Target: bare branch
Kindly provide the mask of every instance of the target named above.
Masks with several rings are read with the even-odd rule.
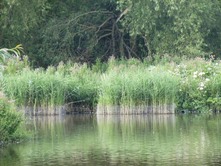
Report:
[[[131,6],[127,8],[120,14],[121,15],[117,18],[116,23],[117,23],[123,16],[127,14],[131,7]]]
[[[99,37],[98,40],[98,41],[105,37],[112,35],[110,34],[112,33],[108,33],[106,34],[105,34]]]
[[[67,24],[69,25],[71,22],[75,21],[81,17],[83,17],[90,14],[95,14],[99,13],[106,14],[110,14],[113,12],[105,11],[92,11],[88,12],[81,14],[70,20],[69,20]]]
[[[97,31],[95,32],[98,33],[103,26],[111,19],[112,19],[112,15],[111,17],[109,17],[99,26]]]

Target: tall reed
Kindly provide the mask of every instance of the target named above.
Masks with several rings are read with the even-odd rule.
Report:
[[[59,65],[57,69],[54,67],[50,67],[46,70],[40,69],[30,70],[32,69],[25,69],[19,73],[15,74],[8,75],[3,77],[2,84],[2,89],[10,99],[13,99],[18,106],[32,107],[34,112],[37,107],[39,111],[48,110],[42,114],[55,114],[60,113],[62,107],[57,107],[60,106],[72,104],[79,104],[93,105],[95,102],[97,91],[96,75],[92,73],[86,66],[76,66],[68,67],[63,65]],[[56,108],[61,108],[61,109],[56,110]]]
[[[163,65],[154,65],[134,59],[118,61],[111,57],[108,62],[104,64],[100,62],[90,68],[85,64],[70,63],[66,64],[61,63],[56,67],[49,66],[46,70],[39,68],[34,70],[27,67],[11,72],[13,70],[8,70],[2,74],[0,81],[1,89],[11,100],[15,100],[16,106],[24,106],[34,108],[33,111],[38,110],[44,114],[55,114],[59,113],[69,106],[86,106],[91,108],[97,105],[97,114],[132,114],[155,113],[175,113],[175,107],[178,112],[183,110],[207,112],[212,112],[210,110],[221,111],[221,65],[220,61],[213,62],[199,58],[192,60],[186,60],[177,65],[175,62],[164,63]]]
[[[99,90],[98,110],[97,113],[100,114],[109,113],[107,114],[116,113],[128,114],[147,113],[174,113],[174,104],[176,99],[176,95],[179,89],[179,77],[176,76],[167,71],[163,71],[162,69],[153,67],[149,67],[130,65],[129,67],[120,65],[121,66],[116,66],[107,72],[102,75],[101,81],[101,85]],[[120,111],[117,111],[116,107],[114,110],[112,106],[117,106],[115,105],[120,106]]]

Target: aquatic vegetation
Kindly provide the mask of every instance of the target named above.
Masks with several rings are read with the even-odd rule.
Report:
[[[180,75],[181,79],[180,88],[178,95],[178,100],[177,102],[178,110],[188,110],[192,111],[203,112],[220,111],[220,90],[221,86],[220,82],[221,72],[221,66],[219,61],[216,62],[206,61],[202,59],[198,58],[197,59],[187,62],[189,63],[184,62],[184,63],[180,65],[174,70],[176,74],[176,75]]]
[[[208,112],[221,110],[221,65],[220,61],[205,60],[201,58],[189,60],[183,60],[179,64],[171,61],[156,65],[151,65],[146,62],[142,62],[136,59],[124,60],[117,60],[110,58],[108,62],[103,64],[98,61],[95,65],[90,67],[85,64],[70,63],[65,64],[62,62],[56,67],[50,66],[46,69],[39,68],[35,69],[28,67],[21,68],[16,72],[4,72],[0,81],[1,85],[1,89],[11,100],[15,100],[16,105],[20,107],[31,107],[37,110],[43,111],[43,114],[57,114],[65,109],[66,106],[86,106],[90,108],[97,108],[97,114],[113,114],[117,113],[124,114],[163,113],[173,113],[176,111],[191,111]]]
[[[173,106],[175,102],[177,93],[179,89],[179,79],[177,76],[173,75],[166,71],[161,70],[160,68],[150,67],[141,67],[133,65],[129,67],[122,66],[116,67],[103,74],[101,78],[101,85],[99,91],[99,97],[98,106],[101,113],[105,113],[105,107],[112,105],[120,105],[121,109],[120,113],[127,114],[148,113],[149,109],[152,109],[151,113],[174,113],[175,106],[172,110],[168,110],[168,106]],[[132,109],[134,106],[134,110]]]
[[[54,108],[57,108],[57,106],[60,106],[72,104],[76,104],[80,105],[82,104],[89,105],[93,105],[96,99],[97,90],[96,75],[86,68],[88,66],[82,66],[76,65],[72,67],[68,67],[61,64],[57,68],[50,67],[46,70],[40,68],[33,70],[28,68],[24,68],[20,73],[14,74],[7,74],[2,80],[2,88],[7,96],[11,99],[15,101],[16,105],[21,107],[24,106],[31,106],[39,109],[44,108],[49,111],[43,114],[56,114],[59,112],[54,112]]]

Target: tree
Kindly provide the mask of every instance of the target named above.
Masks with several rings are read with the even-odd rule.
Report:
[[[65,61],[72,60],[80,62],[87,62],[92,63],[98,58],[102,60],[106,60],[111,56],[126,58],[138,55],[137,51],[142,47],[142,39],[135,38],[131,38],[121,25],[119,21],[121,14],[117,9],[117,5],[115,0],[98,0],[94,1],[82,0],[67,0],[63,1],[55,0],[45,0],[30,2],[27,0],[20,2],[8,1],[4,0],[1,6],[3,7],[5,11],[0,19],[5,21],[1,22],[3,26],[2,30],[4,35],[1,39],[4,47],[11,47],[12,44],[18,43],[22,43],[32,62],[37,66],[43,66],[45,67],[52,64],[56,64],[60,61]],[[10,8],[16,9],[14,12],[10,12]],[[7,16],[8,10],[12,17]],[[140,55],[143,55],[140,50]],[[21,10],[23,6],[25,9]]]
[[[41,43],[42,45],[32,44],[39,47],[34,49],[39,51],[35,54],[42,56],[36,59],[42,59],[43,55],[45,62],[44,62],[46,67],[50,62],[55,64],[62,60],[66,61],[71,59],[72,60],[80,62],[94,62],[98,58],[103,60],[107,60],[109,56],[115,55],[113,56],[119,57],[122,52],[122,44],[120,44],[123,39],[124,35],[119,25],[116,21],[120,12],[116,10],[116,5],[115,1],[107,0],[87,1],[89,0],[81,1],[77,0],[73,1],[68,1],[68,0],[64,2],[62,1],[51,3],[51,11],[50,9],[51,18],[40,31],[41,37],[38,39],[42,42],[37,41],[37,43]]]
[[[43,21],[44,21],[45,16],[49,7],[47,0],[34,1],[30,2],[29,0],[16,1],[14,0],[1,0],[0,5],[0,45],[6,47],[11,47],[19,43],[25,43],[27,39],[27,37],[30,37],[30,31],[37,26]]]
[[[204,51],[210,49],[207,46],[208,42],[206,40],[212,33],[213,26],[216,22],[218,18],[217,15],[220,15],[220,2],[216,0],[163,0],[165,1],[157,0],[140,0],[136,1],[132,0],[118,0],[118,4],[121,11],[123,11],[127,8],[129,8],[129,12],[127,13],[122,21],[124,27],[128,27],[127,29],[131,36],[141,35],[145,40],[148,48],[149,54],[163,54],[167,53],[171,55],[184,55],[191,56],[203,54]],[[217,44],[217,39],[214,43]],[[215,31],[217,32],[217,28]]]
[[[61,61],[73,60],[79,62],[83,62],[94,63],[98,58],[103,61],[107,60],[111,55],[117,58],[125,58],[136,57],[142,59],[148,55],[163,54],[195,56],[204,54],[206,52],[220,53],[221,44],[221,19],[220,15],[221,9],[221,4],[220,0],[121,0],[98,0],[94,1],[88,0],[42,0],[34,1],[24,0],[20,1],[10,0],[0,0],[0,47],[10,48],[19,43],[23,45],[25,51],[33,65],[46,67],[49,65],[56,64]]]

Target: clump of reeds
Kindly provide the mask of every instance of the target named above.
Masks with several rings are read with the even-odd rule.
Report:
[[[2,88],[6,94],[9,98],[15,100],[16,106],[24,106],[27,108],[33,107],[34,114],[37,109],[41,114],[58,114],[63,108],[58,106],[73,104],[78,104],[93,105],[95,102],[97,91],[97,82],[96,75],[89,70],[86,65],[82,65],[74,64],[72,66],[68,66],[61,63],[57,68],[53,67],[50,67],[46,70],[42,69],[38,69],[32,70],[26,68],[19,73],[15,74],[8,75],[3,77],[2,84]],[[44,113],[41,112],[44,110]]]
[[[91,108],[97,105],[97,114],[135,114],[158,113],[174,113],[176,108],[178,112],[183,110],[207,112],[210,111],[221,111],[221,66],[219,61],[206,60],[199,58],[192,60],[187,60],[183,61],[179,64],[172,62],[164,63],[160,65],[151,65],[135,59],[125,60],[116,60],[111,57],[108,63],[103,64],[99,61],[91,68],[84,64],[71,63],[65,64],[61,62],[57,67],[49,66],[46,70],[41,68],[35,69],[31,69],[27,66],[16,71],[12,70],[6,70],[9,72],[4,72],[0,80],[1,89],[11,100],[15,100],[16,106],[24,106],[34,114],[58,114],[64,111],[68,107],[84,106]]]
[[[113,114],[117,113],[124,114],[154,113],[174,113],[175,109],[174,105],[175,103],[177,93],[179,89],[179,78],[173,74],[167,71],[163,71],[162,69],[153,67],[149,67],[133,65],[120,65],[111,68],[107,72],[102,75],[101,80],[101,85],[99,89],[98,111],[96,112],[99,114]],[[111,106],[120,106],[120,109],[112,109]]]

